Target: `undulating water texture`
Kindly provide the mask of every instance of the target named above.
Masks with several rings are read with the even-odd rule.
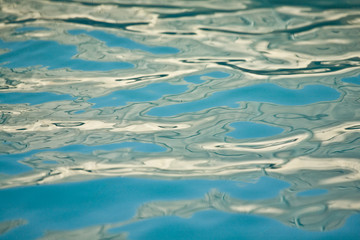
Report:
[[[170,239],[228,239],[360,239],[360,2],[356,0],[228,0],[178,0],[0,0],[0,239],[75,239],[97,240],[104,239]]]

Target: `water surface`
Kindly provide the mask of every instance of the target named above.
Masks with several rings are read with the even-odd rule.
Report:
[[[354,0],[292,1],[269,0],[223,1],[137,1],[39,0],[19,1],[3,0],[0,11],[0,239],[286,239],[360,239],[358,227],[360,223],[360,152],[359,69],[360,3]]]

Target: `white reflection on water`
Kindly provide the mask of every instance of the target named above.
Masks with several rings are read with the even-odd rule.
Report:
[[[58,122],[45,119],[43,120],[37,121],[33,124],[16,126],[1,126],[0,129],[5,132],[20,132],[47,131],[52,131],[65,128],[66,129],[78,129],[84,131],[91,130],[108,129],[115,132],[144,132],[163,131],[175,129],[181,129],[190,127],[190,124],[179,124],[177,125],[151,122],[143,123],[135,124],[137,123],[128,124],[122,127],[118,126],[118,123],[112,123],[93,120],[87,120],[80,122],[64,121]]]
[[[359,18],[360,14],[358,1],[323,1],[298,3],[287,1],[225,1],[134,1],[31,1],[2,1],[0,21],[0,110],[0,187],[4,189],[24,186],[86,180],[105,177],[130,177],[165,179],[225,179],[245,182],[267,176],[288,182],[291,186],[280,192],[277,198],[248,201],[215,191],[209,192],[203,199],[144,202],[133,219],[115,224],[106,224],[69,232],[66,238],[79,237],[109,236],[107,230],[148,218],[166,215],[191,216],[197,212],[212,209],[234,213],[248,213],[270,217],[291,226],[309,230],[323,231],[341,227],[348,216],[359,212],[359,142],[360,136],[359,85],[341,79],[359,76]],[[232,124],[237,122],[250,122],[284,130],[275,136],[242,138],[230,135],[234,130]],[[253,99],[225,96],[233,90],[272,85],[283,90],[281,101],[263,100],[272,93],[261,90]],[[308,99],[303,90],[313,85],[320,85],[329,92],[310,93],[317,98],[300,106],[290,106],[290,99],[300,102]],[[25,220],[10,219],[0,224],[1,233],[24,224]],[[55,99],[45,99],[39,104],[31,104],[31,93],[54,93]],[[313,189],[326,189],[328,193],[305,198],[296,194]],[[125,92],[129,94],[125,102],[118,103],[112,94]],[[10,101],[4,93],[19,93],[19,104]],[[135,145],[108,149],[100,147],[129,142]],[[66,232],[51,232],[44,238],[49,239],[65,236]],[[140,151],[134,146],[138,143],[151,145],[150,151]],[[112,104],[97,108],[94,99],[104,99]],[[193,105],[203,100],[211,103],[197,110]],[[80,150],[65,151],[60,148],[78,146]],[[27,165],[31,170],[16,172],[21,165]],[[170,114],[175,106],[185,106],[181,111]],[[152,109],[162,109],[161,115],[151,115]],[[48,43],[50,47],[43,49],[39,43]],[[127,239],[126,234],[119,234],[117,239]],[[129,63],[123,70],[118,63]],[[222,98],[210,98],[223,92]],[[222,73],[217,77],[211,76],[213,72]],[[56,96],[72,97],[57,100]],[[117,39],[115,45],[107,39]],[[157,91],[156,86],[162,86],[162,91]]]

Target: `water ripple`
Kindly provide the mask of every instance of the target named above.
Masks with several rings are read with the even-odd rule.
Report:
[[[223,226],[227,237],[238,238],[240,229],[247,221],[252,228],[284,229],[306,239],[340,236],[354,238],[355,227],[345,227],[358,222],[360,170],[359,52],[360,14],[358,1],[284,1],[278,0],[216,1],[141,1],[34,0],[30,1],[2,1],[0,12],[0,208],[0,236],[10,239],[19,233],[24,239],[99,238],[137,239],[133,229],[146,223],[149,231],[164,224],[199,227],[201,223],[210,232]],[[315,231],[311,233],[299,229]]]

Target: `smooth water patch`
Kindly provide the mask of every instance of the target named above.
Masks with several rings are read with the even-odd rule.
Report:
[[[42,163],[47,164],[56,164],[59,162],[52,160],[44,160],[46,161],[42,161]]]
[[[219,71],[215,71],[213,72],[197,75],[186,76],[184,79],[185,81],[196,84],[199,84],[204,82],[203,77],[210,77],[219,79],[228,77],[231,75],[228,73]]]
[[[19,162],[17,162],[27,155],[20,155],[16,154],[14,155],[0,155],[0,174],[14,175],[24,173],[33,170],[33,168],[29,166],[23,164]]]
[[[120,142],[122,143],[117,143],[102,145],[89,146],[85,145],[71,145],[62,147],[57,149],[53,149],[52,151],[71,152],[75,152],[88,153],[99,150],[106,151],[113,151],[117,149],[124,148],[131,148],[138,152],[162,152],[166,150],[167,149],[163,147],[156,144],[151,143],[133,142]]]
[[[48,28],[42,27],[28,26],[24,26],[26,27],[21,27],[16,29],[15,32],[24,32],[39,31],[49,30]]]
[[[166,151],[166,148],[153,143],[131,142],[124,142],[120,143],[90,146],[86,145],[70,145],[58,148],[52,149],[42,149],[32,150],[28,152],[15,154],[0,154],[0,173],[10,174],[10,175],[23,173],[31,170],[32,168],[19,162],[19,161],[41,152],[56,152],[54,151],[63,152],[77,152],[87,154],[96,151],[100,150],[105,151],[112,151],[123,148],[130,148],[137,152],[151,153],[152,152],[162,152]]]
[[[60,44],[54,41],[37,40],[33,40],[13,42],[5,42],[0,39],[0,48],[10,49],[11,51],[0,55],[0,66],[11,68],[19,68],[33,66],[39,66],[48,67],[48,69],[66,68],[70,68],[74,70],[91,71],[107,71],[117,69],[133,68],[133,64],[125,62],[115,62],[93,61],[72,58],[77,54],[76,46]]]
[[[23,92],[9,92],[5,93],[0,93],[0,104],[19,104],[23,103],[31,105],[35,105],[56,101],[75,100],[75,98],[67,94],[58,94],[47,92],[34,92],[36,93],[31,92],[27,93]]]
[[[354,77],[350,77],[342,79],[342,81],[349,83],[357,84],[360,85],[360,75]]]
[[[73,35],[83,34],[87,34],[88,35],[104,42],[105,42],[107,46],[112,47],[120,47],[130,49],[136,49],[148,52],[155,54],[175,54],[179,52],[180,51],[176,48],[172,47],[160,46],[149,46],[135,42],[130,39],[124,37],[120,37],[116,35],[102,31],[98,30],[91,31],[81,30],[70,30],[69,33]]]
[[[281,190],[288,188],[290,184],[284,181],[266,176],[262,176],[257,182],[253,183],[238,183],[239,188],[234,191],[234,189],[223,189],[227,192],[233,197],[246,200],[256,200],[274,198],[278,196]]]
[[[81,114],[86,112],[86,111],[82,109],[83,110],[79,110],[72,113],[76,114]]]
[[[13,239],[15,236],[22,239],[34,239],[42,235],[47,231],[52,230],[68,230],[103,224],[128,220],[134,216],[138,208],[145,203],[160,200],[172,200],[176,201],[197,198],[202,198],[211,188],[220,188],[225,185],[231,185],[236,188],[235,182],[227,181],[191,180],[167,181],[144,179],[120,178],[110,178],[84,182],[49,185],[33,186],[0,190],[0,222],[10,219],[24,219],[28,221],[28,224],[17,228],[3,236],[3,239]]]
[[[266,137],[273,136],[279,134],[283,132],[283,129],[279,127],[270,126],[265,124],[261,124],[252,122],[235,122],[230,124],[231,128],[232,127],[236,129],[231,132],[226,134],[226,135],[239,139],[253,138]]]
[[[145,87],[137,89],[129,90],[122,90],[116,91],[108,95],[96,98],[93,98],[88,101],[91,103],[96,103],[93,107],[97,108],[123,106],[130,102],[140,102],[151,101],[159,99],[165,95],[178,94],[187,91],[187,85],[174,85],[167,83],[153,83]]]
[[[215,107],[226,106],[234,108],[239,106],[238,101],[251,101],[272,103],[282,105],[289,105],[294,106],[305,105],[318,102],[335,100],[340,97],[340,93],[334,89],[323,85],[308,85],[301,89],[292,89],[284,88],[274,84],[266,83],[264,84],[260,84],[223,91],[213,93],[211,96],[203,99],[191,102],[171,105],[153,108],[148,112],[149,115],[158,116],[172,116],[184,113],[195,112]]]
[[[172,216],[166,216],[159,218],[149,219],[124,226],[110,231],[112,233],[119,233],[124,232],[129,233],[129,239],[135,240],[150,239],[175,240],[191,239],[212,240],[216,239],[227,240],[262,240],[267,239],[286,240],[290,239],[299,240],[305,239],[310,240],[334,240],[339,239],[358,240],[360,235],[357,230],[360,219],[360,214],[352,216],[344,227],[335,231],[325,232],[315,232],[305,231],[295,228],[287,226],[277,221],[267,217],[245,214],[235,214],[211,210],[195,213],[191,218],[183,218]]]
[[[0,190],[0,223],[12,219],[24,219],[28,224],[20,226],[2,235],[2,239],[35,239],[52,231],[64,231],[79,230],[88,231],[87,227],[96,226],[106,226],[110,223],[126,223],[120,227],[111,228],[109,234],[128,232],[130,239],[198,239],[262,239],[271,236],[276,239],[287,239],[291,237],[297,239],[337,239],[341,237],[348,239],[355,239],[358,234],[357,226],[360,222],[360,215],[355,215],[351,217],[343,228],[328,232],[309,232],[287,226],[267,217],[238,213],[240,214],[211,210],[211,206],[202,203],[209,201],[206,196],[214,189],[229,194],[232,199],[234,192],[243,190],[235,181],[213,180],[175,180],[171,181],[147,179],[121,178],[110,178],[83,182],[22,187]],[[287,183],[267,177],[254,184],[250,184],[249,190],[265,180],[271,188],[274,183],[283,189]],[[142,214],[142,207],[158,202],[163,208],[150,208]],[[219,204],[227,209],[227,199],[217,198],[212,200]],[[255,189],[251,192],[242,192],[251,195],[265,189]],[[254,204],[263,197],[259,196],[248,202]],[[136,213],[144,217],[136,218]],[[176,216],[177,213],[182,217],[185,213],[186,218]],[[132,223],[130,219],[137,220]],[[195,205],[186,203],[193,202]],[[266,194],[266,198],[271,196]]]
[[[310,189],[312,190],[308,190],[301,192],[298,193],[297,196],[305,196],[303,197],[316,196],[325,194],[329,191],[325,189]]]

